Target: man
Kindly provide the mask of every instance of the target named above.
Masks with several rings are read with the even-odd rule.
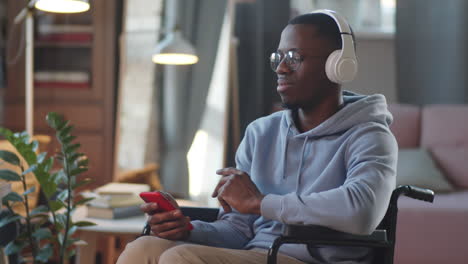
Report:
[[[213,223],[193,221],[194,230],[189,231],[186,224],[191,220],[179,211],[153,214],[157,204],[146,204],[141,208],[151,216],[149,220],[154,236],[143,237],[129,244],[117,263],[266,263],[266,253],[273,240],[280,234],[283,223],[292,224],[316,224],[355,234],[367,234],[373,231],[385,214],[392,191],[395,187],[395,172],[397,153],[397,144],[388,127],[392,119],[382,95],[363,96],[341,91],[340,84],[331,81],[325,69],[327,59],[332,52],[342,48],[342,37],[336,22],[329,14],[312,13],[293,18],[283,31],[277,52],[271,55],[271,64],[278,77],[277,90],[287,110],[275,113],[252,122],[248,127],[236,155],[236,168],[225,168],[216,172],[222,176],[213,194],[220,202],[222,209],[218,220]],[[307,250],[306,246],[289,244],[280,247],[279,263],[340,263],[369,262],[372,257],[371,250],[362,248],[320,247]]]

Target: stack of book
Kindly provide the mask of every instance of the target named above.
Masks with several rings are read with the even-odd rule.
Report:
[[[90,76],[89,72],[77,71],[36,71],[34,74],[34,86],[37,88],[70,88],[85,89],[90,88]]]
[[[37,31],[37,41],[47,42],[76,43],[90,43],[93,38],[93,29],[91,25],[67,24],[39,24]]]
[[[143,200],[139,197],[139,193],[149,191],[149,186],[145,184],[117,183],[110,183],[98,188],[94,191],[95,199],[88,203],[87,208],[87,217],[110,219],[116,219],[144,215],[140,208],[141,204],[143,204]]]

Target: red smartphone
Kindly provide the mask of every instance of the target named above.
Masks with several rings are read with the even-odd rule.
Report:
[[[155,192],[144,192],[140,193],[140,196],[145,202],[150,203],[157,203],[159,208],[156,212],[166,212],[171,211],[176,209],[176,208],[164,195],[164,194],[158,191],[153,191]],[[192,223],[188,223],[188,227],[190,231],[191,230],[193,229]]]

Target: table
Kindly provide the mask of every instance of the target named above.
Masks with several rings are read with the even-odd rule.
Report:
[[[76,209],[72,217],[74,221],[87,221],[94,222],[96,226],[80,227],[78,230],[80,239],[88,243],[86,246],[79,246],[77,250],[76,263],[79,264],[94,264],[97,250],[97,241],[99,237],[104,235],[113,236],[119,236],[126,237],[128,241],[139,235],[144,227],[146,220],[146,216],[142,215],[141,216],[119,219],[108,219],[88,218],[86,217],[87,211],[87,207],[83,206]],[[181,206],[200,206],[200,204],[192,201],[176,199],[177,203]],[[108,263],[112,263],[113,254],[107,253],[111,256],[106,256]]]
[[[94,226],[82,227],[78,229],[80,239],[86,241],[87,245],[78,247],[77,252],[76,263],[81,264],[91,264],[95,263],[95,258],[97,250],[97,241],[100,235],[109,235],[113,236],[118,235],[130,236],[132,237],[140,234],[146,222],[146,216],[141,216],[119,219],[109,219],[87,218],[86,216],[87,210],[85,206],[78,208],[73,216],[74,221],[89,221],[97,224]]]

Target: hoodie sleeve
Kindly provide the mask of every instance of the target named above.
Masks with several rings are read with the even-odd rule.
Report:
[[[193,229],[187,241],[190,242],[210,246],[237,249],[241,249],[253,238],[252,224],[259,216],[241,214],[237,212],[225,213],[221,210],[220,215],[218,220],[211,223],[200,221],[192,221]]]
[[[337,188],[304,196],[300,196],[294,192],[284,195],[267,195],[262,202],[261,207],[262,215],[267,218],[289,224],[312,224],[326,226],[341,231],[356,234],[369,234],[375,229],[385,214],[392,192],[395,187],[397,152],[397,142],[386,126],[373,124],[360,129],[350,137],[344,154],[346,179],[343,185]]]
[[[257,215],[253,215],[241,214],[235,210],[229,213],[225,213],[221,207],[217,222],[210,223],[199,221],[191,221],[194,227],[188,240],[190,242],[211,246],[230,248],[237,249],[241,249],[252,239],[254,235],[252,227],[254,222],[259,216]],[[251,153],[250,144],[246,143],[250,140],[249,131],[247,127],[246,134],[239,147],[236,156],[236,160],[237,168],[248,173],[250,176]]]

